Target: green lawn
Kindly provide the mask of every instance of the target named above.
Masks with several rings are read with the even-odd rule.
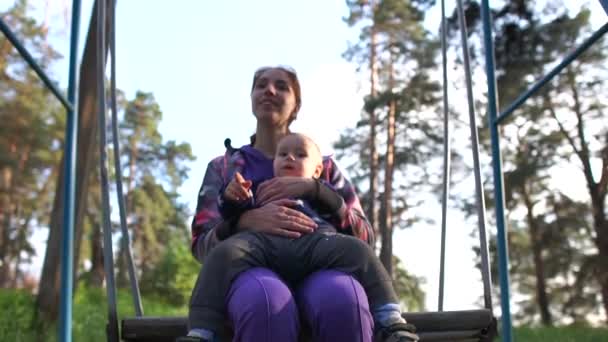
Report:
[[[78,342],[84,341],[91,342],[105,342],[105,327],[107,316],[106,292],[98,289],[79,289],[74,297],[73,316],[73,341]],[[23,342],[38,341],[31,325],[33,314],[34,296],[20,291],[0,289],[0,341]],[[187,316],[187,307],[177,307],[166,304],[157,299],[149,298],[143,298],[144,314],[154,316]],[[118,291],[118,307],[119,317],[134,316],[133,302],[128,291]],[[43,328],[42,337],[45,342],[55,342],[57,338],[57,329],[54,324]]]
[[[521,327],[514,330],[514,341],[545,341],[574,342],[595,342],[608,341],[608,328],[567,327],[542,328],[535,328]]]

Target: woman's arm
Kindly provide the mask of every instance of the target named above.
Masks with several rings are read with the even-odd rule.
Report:
[[[256,203],[262,204],[286,198],[304,198],[310,201],[314,208],[323,216],[329,216],[328,220],[339,232],[357,237],[373,246],[374,240],[374,232],[362,209],[354,188],[350,182],[345,178],[331,158],[326,158],[323,162],[324,169],[319,181],[310,178],[296,177],[275,177],[259,185],[256,195]]]
[[[201,262],[208,251],[220,241],[230,236],[235,224],[232,220],[224,220],[219,212],[218,203],[218,197],[224,184],[223,170],[224,156],[221,156],[214,159],[208,164],[200,191],[199,190],[196,212],[191,226],[192,238],[192,243],[191,247],[194,256]]]
[[[318,226],[312,219],[300,211],[293,208],[299,205],[299,201],[285,198],[269,202],[258,208],[247,211],[240,216],[236,226],[237,231],[251,230],[291,238],[297,238],[304,234],[313,232]]]

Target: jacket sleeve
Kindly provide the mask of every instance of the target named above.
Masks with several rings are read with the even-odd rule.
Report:
[[[332,224],[339,232],[355,236],[373,246],[375,240],[374,231],[363,211],[354,187],[346,178],[338,168],[332,158],[326,158],[324,161],[324,170],[321,176],[321,186],[331,189],[341,196],[343,200],[341,207],[337,209],[330,219]]]
[[[201,263],[204,257],[215,244],[231,235],[234,227],[234,220],[229,219],[227,220],[223,219],[218,207],[218,197],[224,185],[224,155],[214,159],[208,164],[200,191],[199,191],[196,211],[191,225],[192,241],[191,247],[193,254]]]

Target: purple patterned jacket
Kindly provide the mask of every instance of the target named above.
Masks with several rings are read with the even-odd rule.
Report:
[[[235,223],[223,220],[218,207],[218,196],[222,188],[226,186],[236,171],[243,173],[243,169],[246,165],[247,160],[238,149],[231,153],[227,150],[223,156],[218,156],[209,162],[198,197],[196,213],[191,226],[192,238],[192,252],[201,263],[205,256],[221,239],[216,233],[220,230],[227,231],[227,226]],[[351,184],[342,174],[331,157],[324,157],[323,163],[324,169],[321,175],[320,180],[334,189],[344,200],[344,209],[340,210],[341,216],[330,223],[336,228],[338,232],[354,236],[372,245],[374,241],[374,231],[364,214],[354,188]]]

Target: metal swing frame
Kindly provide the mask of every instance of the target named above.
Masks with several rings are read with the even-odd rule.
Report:
[[[0,17],[0,30],[65,108],[67,114],[63,164],[63,187],[56,190],[63,194],[63,226],[62,232],[60,314],[57,339],[62,342],[72,341],[73,239],[75,215],[77,147],[79,132],[79,118],[89,115],[92,107],[98,114],[98,127],[106,126],[105,59],[109,47],[111,54],[111,101],[114,149],[119,150],[115,94],[116,86],[115,63],[115,0],[95,0],[81,67],[80,80],[77,69],[81,0],[73,0],[71,27],[67,98],[56,86],[4,21]],[[480,172],[476,118],[474,112],[467,39],[462,0],[457,0],[466,80],[474,167],[484,295],[484,310],[443,311],[447,198],[449,194],[450,150],[448,123],[448,109],[445,20],[445,4],[442,0],[442,32],[444,111],[444,167],[438,312],[404,313],[406,319],[417,326],[422,341],[461,340],[490,341],[497,335],[497,322],[493,315],[485,216],[485,207]],[[608,30],[608,22],[602,26],[541,79],[524,92],[503,111],[498,112],[492,29],[489,0],[481,0],[485,61],[488,95],[488,116],[491,139],[494,188],[497,237],[499,274],[501,295],[501,337],[503,341],[512,342],[512,330],[508,266],[507,231],[504,214],[504,187],[498,127],[523,103],[603,36]],[[106,268],[108,303],[107,341],[171,341],[187,332],[187,320],[183,317],[144,317],[126,226],[126,215],[120,177],[117,182],[121,229],[123,233],[123,243],[128,252],[128,265],[136,317],[123,319],[119,328],[117,315],[111,237],[109,211],[109,186],[106,163],[105,130],[99,131],[101,164],[104,241],[104,261]],[[115,154],[115,169],[120,173],[119,154]],[[604,9],[608,15],[608,0],[599,0]],[[91,105],[91,99],[97,99],[97,107]],[[80,86],[80,99],[77,95],[77,81]]]

